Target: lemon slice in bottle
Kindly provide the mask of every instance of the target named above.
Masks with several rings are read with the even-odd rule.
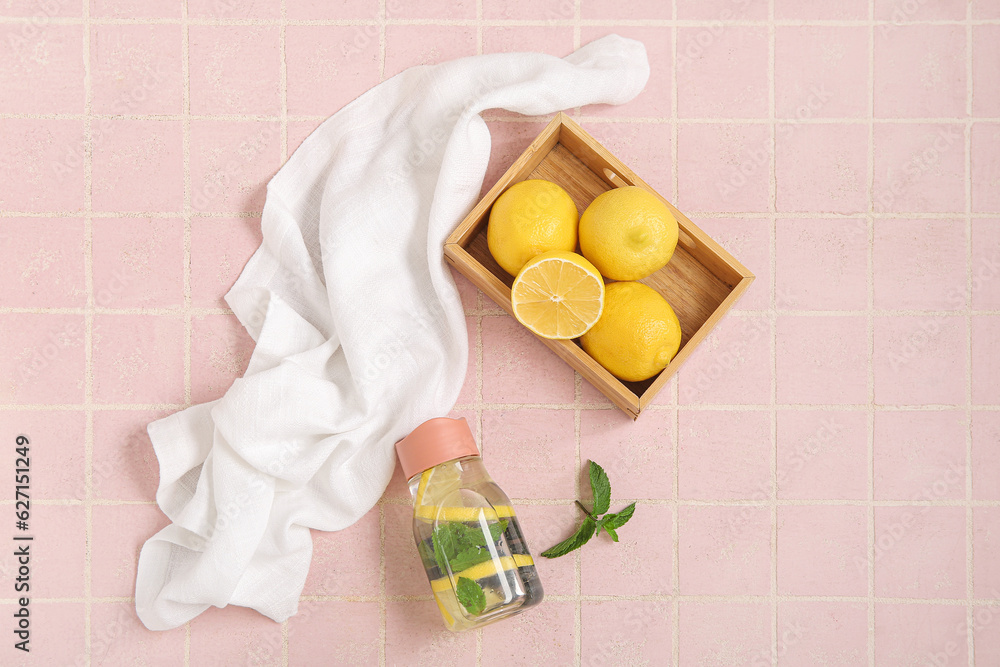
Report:
[[[605,287],[600,273],[587,259],[578,254],[564,251],[550,251],[539,255],[528,261],[514,280],[511,298],[514,317],[526,327],[539,336],[550,339],[574,339],[586,333],[598,320],[603,310]]]

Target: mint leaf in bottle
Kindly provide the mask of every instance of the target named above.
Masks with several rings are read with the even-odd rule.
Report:
[[[465,577],[459,577],[456,587],[456,592],[458,600],[467,611],[473,615],[478,615],[482,613],[486,606],[485,594],[482,588],[474,581]]]

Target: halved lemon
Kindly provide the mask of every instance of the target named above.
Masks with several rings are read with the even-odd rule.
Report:
[[[533,332],[542,337],[552,339],[574,339],[586,333],[599,319],[603,310],[605,287],[602,277],[594,265],[581,255],[565,251],[550,251],[536,256],[527,262],[515,278],[512,288],[512,307],[516,319]]]

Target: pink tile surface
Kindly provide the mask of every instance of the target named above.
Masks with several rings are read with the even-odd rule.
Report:
[[[869,486],[868,443],[868,419],[866,414],[858,411],[804,410],[779,410],[776,415],[777,470],[778,497],[782,499],[815,500],[824,499],[860,500],[866,499]]]
[[[0,439],[31,436],[32,654],[0,647],[0,664],[147,665],[693,665],[966,665],[971,633],[977,666],[1000,664],[1000,398],[1000,222],[1000,10],[993,0],[934,2],[903,0],[640,0],[440,0],[412,3],[395,0],[0,0],[0,415]],[[258,245],[266,184],[285,159],[326,117],[380,81],[407,68],[474,54],[528,50],[560,55],[611,32],[643,40],[652,66],[646,90],[628,105],[569,109],[583,126],[748,267],[758,279],[636,421],[632,421],[465,279],[456,277],[473,352],[456,414],[469,418],[493,476],[512,498],[548,597],[539,608],[477,633],[451,635],[441,622],[412,540],[409,492],[397,471],[381,502],[348,530],[314,534],[314,556],[297,615],[282,626],[246,609],[209,610],[185,628],[154,634],[139,624],[132,599],[139,548],[167,519],[154,504],[160,471],[145,426],[187,405],[219,397],[245,368],[253,345],[222,299]],[[613,486],[612,509],[639,502],[617,545],[603,534],[572,555],[550,561],[539,554],[571,534],[591,500],[584,467],[592,458],[606,467]],[[486,115],[494,144],[483,188],[488,189],[549,121],[491,109]],[[12,550],[4,550],[0,573],[12,573]],[[0,497],[13,512],[13,484]]]
[[[877,212],[942,212],[965,211],[965,145],[962,126],[954,124],[926,124],[922,123],[890,124],[876,123],[874,129],[874,205]],[[991,162],[987,157],[977,164],[990,168]],[[978,178],[972,178],[974,203]]]
[[[14,443],[19,435],[28,435],[30,460],[33,475],[31,497],[40,500],[81,499],[85,497],[84,463],[85,451],[78,445],[85,440],[85,414],[81,411],[63,411],[41,410],[25,413],[5,410],[0,412],[0,435],[7,442]],[[0,491],[0,498],[6,501],[14,501],[16,493],[14,484]],[[61,449],[44,446],[34,448],[30,445],[37,441],[40,446],[49,443],[66,443]]]
[[[867,402],[867,361],[866,324],[863,318],[851,316],[810,317],[794,316],[780,316],[776,323],[777,400],[782,403],[825,404],[861,404]]]
[[[972,401],[977,404],[995,404],[1000,398],[1000,362],[996,353],[997,347],[1000,343],[1000,317],[983,315],[971,318],[971,325],[972,351],[977,361],[972,370]]]
[[[965,115],[966,69],[966,32],[964,26],[946,25],[906,25],[888,32],[876,31],[874,41],[874,114],[879,118],[917,117],[922,118],[953,118]]]
[[[596,601],[583,603],[581,611],[582,652],[595,664],[656,664],[664,661],[665,656],[671,652],[672,614],[669,605],[661,602],[633,601]]]
[[[229,307],[223,298],[235,282],[246,263],[261,243],[262,237],[259,217],[209,218],[192,218],[191,231],[191,296],[193,305],[201,307]]]
[[[93,414],[93,440],[91,486],[93,497],[111,500],[142,501],[154,497],[159,482],[159,466],[146,427],[152,421],[166,416],[169,412],[160,410],[126,411],[107,410]],[[85,499],[85,490],[81,481],[73,498]]]
[[[1000,123],[974,123],[972,128],[971,149],[972,173],[972,207],[974,212],[1000,212],[1000,195],[997,188],[1000,183],[1000,167],[994,159],[1000,146]]]
[[[573,413],[567,410],[542,410],[525,409],[512,411],[484,411],[481,446],[495,480],[511,498],[571,498],[578,469],[574,456]]]
[[[18,531],[18,535],[29,535],[35,538],[28,546],[29,556],[28,590],[24,591],[32,601],[39,598],[81,598],[84,594],[84,581],[86,541],[83,507],[79,506],[41,505],[33,504],[27,532]],[[23,543],[10,541],[10,547],[0,557],[0,572],[4,572],[11,590],[10,598],[14,598],[16,576],[22,576],[19,570],[23,556],[14,555]],[[58,536],[57,541],[47,536]]]
[[[673,578],[672,527],[673,522],[670,508],[662,505],[645,505],[637,508],[633,517],[619,534],[620,542],[616,543],[605,533],[595,535],[581,552],[581,565],[582,575],[581,592],[585,595],[667,595],[673,593],[677,585]],[[612,503],[611,511],[618,511],[624,507],[624,503]],[[626,540],[622,539],[627,530],[630,537]]]
[[[288,663],[298,665],[316,665],[337,664],[371,664],[379,659],[379,606],[372,602],[310,601],[302,604],[298,614],[288,622]],[[274,652],[280,654],[280,637]],[[387,609],[387,635],[389,626]]]
[[[818,310],[859,310],[867,307],[868,243],[868,226],[863,218],[848,219],[779,219],[776,223],[776,261],[775,286],[776,306],[780,309],[810,308]]]
[[[62,664],[73,665],[78,664],[87,657],[84,631],[86,618],[85,605],[81,603],[55,602],[29,607],[30,613],[35,614],[36,621],[31,631],[30,651],[26,654],[11,648],[6,656],[6,664],[19,667],[26,667],[39,664]],[[12,604],[2,604],[0,608],[0,613],[9,618],[20,609]],[[38,623],[37,618],[42,615],[50,621],[45,623]]]
[[[3,60],[0,64],[0,83],[5,93],[0,104],[0,113],[82,113],[84,63],[79,56],[83,46],[83,31],[79,25],[54,25],[49,23],[40,28],[32,26],[38,33],[32,40],[18,39],[15,29],[8,30]]]
[[[778,634],[776,650],[779,666],[784,667],[812,664],[825,665],[855,665],[866,664],[868,635],[867,604],[851,602],[802,602],[793,601],[779,603],[777,625]]]
[[[190,647],[193,665],[205,666],[214,665],[240,665],[251,662],[262,667],[282,665],[282,627],[248,608],[228,607],[223,609],[212,608],[190,623]],[[314,618],[311,614],[307,620],[304,616],[299,622],[305,625]]]
[[[276,27],[258,26],[209,26],[193,26],[189,32],[189,56],[191,83],[191,112],[198,115],[235,113],[276,115],[281,109],[280,68],[278,64],[279,36]]]
[[[988,598],[1000,591],[1000,508],[994,507],[981,507],[973,509],[974,539],[973,543],[975,568],[973,577],[975,588],[974,592],[977,597]]]
[[[848,214],[861,212],[867,209],[867,159],[869,151],[867,128],[856,124],[845,125],[829,124],[778,124],[776,128],[775,170],[777,181],[776,207],[782,211],[804,211],[842,213]],[[811,159],[817,149],[824,154],[824,160]]]
[[[500,625],[494,625],[484,629],[482,634],[483,666],[498,667],[513,664],[526,664],[537,661],[543,664],[567,664],[573,661],[575,637],[572,603],[551,601],[544,606],[513,618]],[[545,628],[545,632],[539,632],[539,628]]]
[[[967,664],[966,609],[961,606],[902,604],[877,604],[875,610],[875,664],[928,664],[932,659],[945,664]]]
[[[11,404],[64,404],[81,403],[84,397],[85,339],[85,325],[83,316],[58,314],[15,313],[5,315],[0,322],[0,346],[9,352],[0,358],[0,374],[5,380],[0,386],[0,401]]]
[[[177,218],[138,218],[125,220],[110,218],[92,220],[92,255],[94,259],[93,276],[95,303],[104,308],[131,308],[138,307],[157,308],[182,306],[184,299],[184,221]]]
[[[679,497],[694,500],[768,499],[773,495],[772,470],[773,448],[770,444],[770,417],[767,413],[714,410],[681,410],[679,414],[678,447],[678,475]]]
[[[968,244],[965,220],[910,220],[888,219],[876,222],[874,240],[874,304],[878,309],[960,310],[966,307],[967,275],[964,261]]]
[[[104,119],[98,124],[93,159],[93,206],[95,210],[116,212],[135,211],[179,212],[183,208],[184,190],[183,165],[183,131],[181,122],[169,121]],[[157,188],[147,187],[150,182],[157,182]]]
[[[222,396],[235,379],[242,377],[248,365],[255,343],[234,315],[203,315],[192,317],[191,348],[192,369],[191,374],[191,385],[192,401],[196,403],[213,400]]]
[[[773,375],[770,352],[773,346],[773,326],[770,318],[759,316],[734,316],[714,330],[694,352],[679,375],[679,400],[681,404],[720,404],[729,405],[761,402],[762,392],[769,393]]]
[[[964,413],[956,411],[912,412],[876,412],[874,426],[874,493],[877,500],[910,500],[961,499],[965,497],[966,485],[966,452],[965,435],[968,430],[968,422]]]
[[[93,331],[94,376],[93,389],[95,401],[106,403],[182,403],[184,399],[184,371],[182,362],[184,325],[180,318],[166,315],[99,315],[94,318]],[[158,382],[150,382],[149,377],[156,377]]]
[[[3,150],[0,154],[0,179],[6,185],[0,192],[0,207],[8,211],[44,212],[49,211],[82,211],[84,201],[84,160],[87,145],[81,120],[20,118],[0,118],[0,135],[3,139]]]
[[[777,589],[779,594],[796,595],[828,595],[861,596],[867,593],[868,569],[858,566],[858,562],[865,562],[868,552],[867,509],[854,506],[828,507],[802,506],[779,507],[777,515]]]
[[[733,590],[743,591],[747,595],[767,595],[771,589],[771,518],[769,508],[760,507],[704,506],[681,506],[678,511],[678,524],[680,593],[684,595],[724,595]]]
[[[84,221],[72,218],[0,218],[0,235],[10,253],[0,269],[0,281],[4,286],[6,305],[14,307],[64,307],[85,306],[87,301],[84,270]]]
[[[815,118],[855,118],[868,116],[868,79],[856,74],[867,67],[869,37],[868,30],[863,27],[832,26],[788,27],[781,26],[775,30],[775,112],[778,117],[799,120]]]
[[[966,356],[968,333],[964,317],[938,316],[914,316],[876,317],[874,323],[874,357],[873,362],[875,401],[880,404],[925,405],[930,404],[957,404],[964,400],[967,368]]]
[[[678,116],[684,118],[766,117],[768,112],[768,68],[768,30],[758,27],[730,26],[716,31],[716,38],[709,48],[702,49],[696,57],[678,58]],[[702,27],[678,29],[678,44],[697,42]],[[705,85],[705,81],[714,81],[715,85]],[[736,52],[741,53],[739,58],[731,57]]]
[[[99,562],[91,567],[91,583],[93,595],[97,597],[124,597],[133,595],[139,555],[143,542],[170,523],[155,505],[138,505],[100,505],[92,508],[92,552],[101,554]]]
[[[768,664],[771,656],[771,622],[765,614],[766,606],[756,603],[726,602],[685,602],[679,604],[679,644],[680,666],[709,665],[717,666],[743,664]]]
[[[586,468],[586,461],[593,460],[599,462],[611,479],[615,497],[628,499],[669,497],[673,491],[675,465],[674,416],[668,411],[656,411],[649,414],[647,419],[635,423],[618,410],[589,410],[581,412],[580,427],[580,448],[581,462]]]
[[[768,197],[769,174],[771,170],[773,137],[771,128],[762,124],[699,124],[682,124],[678,129],[678,206],[685,211],[757,212],[769,210]]]
[[[904,507],[875,507],[875,593],[879,596],[929,599],[966,598],[966,578],[965,509],[960,507],[904,506]]]
[[[323,115],[346,104],[379,82],[379,42],[376,34],[373,39],[357,27],[296,25],[286,28],[286,69],[289,113]]]
[[[91,35],[91,65],[93,97],[93,110],[98,113],[123,114],[176,114],[182,111],[183,100],[182,51],[181,28],[176,25],[125,25],[114,24],[94,26]]]
[[[1000,448],[995,445],[1000,441],[1000,413],[976,411],[972,413],[972,458],[971,462],[973,479],[973,498],[985,500],[1000,500]]]
[[[128,602],[108,602],[94,605],[91,610],[90,654],[93,664],[103,665],[139,663],[153,667],[168,667],[184,660],[185,630],[180,628],[165,632],[153,632],[144,627],[136,615],[134,605]]]

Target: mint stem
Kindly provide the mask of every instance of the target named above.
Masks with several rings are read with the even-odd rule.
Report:
[[[591,512],[587,510],[583,504],[578,500],[574,501],[580,508],[583,511],[587,514],[587,516],[596,521],[597,520]]]

